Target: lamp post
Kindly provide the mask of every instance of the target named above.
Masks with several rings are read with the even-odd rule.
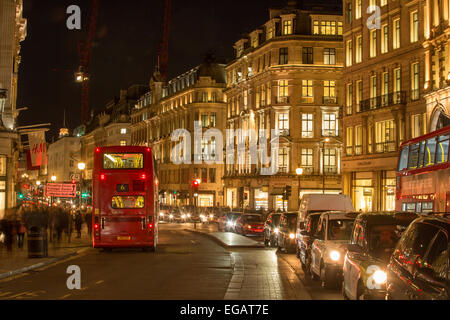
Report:
[[[51,176],[51,181],[54,183],[57,179],[58,178],[54,175]],[[51,195],[50,199],[50,203],[52,207],[53,205],[53,198]]]
[[[80,196],[79,200],[80,210],[82,206],[82,194],[83,176],[83,171],[85,170],[86,166],[87,165],[83,162],[79,162],[81,163],[78,163],[78,168],[80,171]]]
[[[322,190],[324,195],[325,193],[325,172],[324,167],[325,167],[324,163],[325,157],[325,143],[327,143],[331,140],[328,137],[324,139],[322,143],[323,143],[322,150]]]

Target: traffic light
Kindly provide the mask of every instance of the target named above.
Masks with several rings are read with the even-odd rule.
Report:
[[[81,197],[85,199],[89,197],[89,194],[87,192],[83,192],[81,195]]]
[[[283,200],[288,200],[291,195],[292,189],[292,187],[290,186],[286,186],[284,192],[283,196]]]
[[[24,196],[20,191],[18,194],[18,199],[21,200],[25,197]]]

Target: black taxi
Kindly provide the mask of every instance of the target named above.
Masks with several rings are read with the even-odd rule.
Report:
[[[402,234],[411,223],[418,217],[415,213],[403,212],[374,212],[372,213],[362,213],[358,215],[355,221],[351,238],[345,258],[343,268],[343,278],[342,291],[344,298],[357,300],[362,299],[385,299],[387,278],[386,269],[392,254]]]

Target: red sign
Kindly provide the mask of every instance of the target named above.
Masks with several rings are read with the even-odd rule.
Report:
[[[75,198],[76,196],[76,184],[62,184],[48,183],[46,187],[46,196],[49,197],[58,197],[71,198]]]

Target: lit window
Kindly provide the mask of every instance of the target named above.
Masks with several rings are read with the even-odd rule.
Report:
[[[324,113],[323,115],[322,128],[322,136],[336,136],[337,134],[337,119],[336,114],[332,113]]]
[[[335,48],[325,48],[324,51],[324,64],[331,65],[332,65],[336,64],[336,52]]]
[[[375,29],[370,31],[370,57],[375,57],[377,52],[377,30]]]
[[[312,103],[314,99],[313,98],[313,81],[311,80],[302,80],[302,102],[305,103]]]
[[[396,49],[400,47],[400,18],[393,20],[394,29],[393,27],[393,48]]]
[[[358,63],[362,62],[362,36],[357,36],[356,39],[356,51],[355,62]]]
[[[313,33],[314,35],[319,34],[320,34],[319,27],[319,22],[318,20],[314,20],[313,23]]]
[[[292,34],[292,20],[287,20],[283,22],[283,33],[284,35],[288,35]]]
[[[355,0],[355,19],[357,19],[361,18],[361,14],[362,0]]]
[[[347,84],[346,107],[347,107],[346,109],[347,115],[351,115],[352,114],[352,110],[353,92],[353,87],[352,83],[348,83],[350,84]]]
[[[348,156],[353,155],[353,127],[347,127],[346,130],[346,153]]]
[[[126,146],[127,144],[128,143],[124,140],[121,140],[120,142],[120,146]]]
[[[346,66],[351,66],[352,64],[352,40],[348,40],[346,44]]]
[[[411,43],[419,41],[418,40],[419,32],[419,28],[418,13],[419,12],[415,11],[411,13],[410,18],[410,39]]]
[[[314,134],[313,133],[313,114],[302,114],[302,138],[313,138]]]
[[[302,167],[305,168],[312,168],[313,166],[313,149],[307,148],[303,149],[302,148],[301,163]],[[312,170],[308,170],[306,171],[310,171]]]
[[[419,64],[418,62],[411,64],[411,100],[415,100],[419,99]]]
[[[388,52],[388,43],[389,39],[388,32],[388,25],[386,24],[382,26],[381,31],[381,52],[382,54]]]

